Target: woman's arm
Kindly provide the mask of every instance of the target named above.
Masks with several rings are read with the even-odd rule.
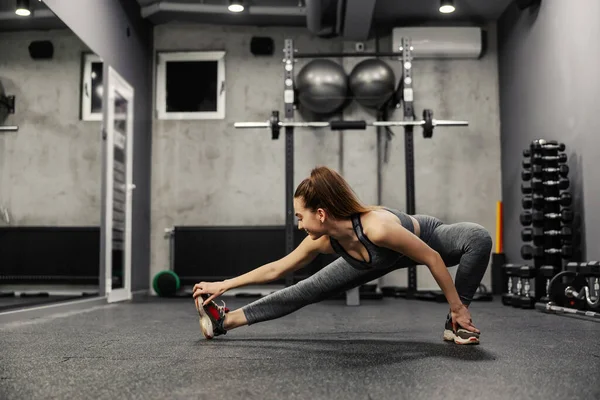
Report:
[[[453,281],[441,256],[418,237],[396,222],[383,220],[369,227],[368,234],[369,240],[376,245],[394,250],[405,255],[416,262],[427,266],[431,272],[434,278],[442,290],[452,310],[458,310],[464,306],[457,292]]]
[[[249,272],[234,278],[228,279],[224,281],[226,290],[249,285],[266,283],[274,281],[309,264],[319,253],[327,251],[325,248],[329,241],[328,237],[324,237],[314,240],[307,236],[300,244],[297,248],[283,258],[259,267]]]
[[[218,282],[200,282],[194,285],[193,292],[193,297],[196,298],[203,294],[211,295],[203,300],[205,305],[227,291],[237,287],[270,282],[278,279],[293,271],[297,270],[307,265],[320,253],[329,253],[333,252],[329,242],[329,238],[324,236],[316,240],[306,237],[296,249],[286,256],[278,260],[264,265],[237,277]]]

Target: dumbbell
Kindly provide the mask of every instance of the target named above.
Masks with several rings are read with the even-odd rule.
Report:
[[[540,165],[534,165],[531,171],[535,177],[540,176],[544,173],[557,173],[561,176],[563,177],[567,177],[569,173],[569,166],[566,164],[560,164],[558,168],[552,167],[543,167]]]
[[[521,235],[523,241],[528,242],[533,240],[535,244],[541,244],[538,242],[543,242],[544,236],[559,236],[563,239],[568,239],[572,237],[572,229],[569,227],[564,227],[559,230],[550,230],[544,231],[544,228],[526,228],[522,230]]]
[[[579,271],[581,275],[587,278],[592,277],[596,278],[600,278],[600,261],[587,261],[589,262],[582,263],[581,262]]]
[[[572,210],[568,209],[564,209],[559,213],[545,213],[542,211],[533,211],[532,216],[533,222],[542,222],[546,219],[560,219],[563,223],[567,223],[572,222],[574,218],[574,214]]]
[[[539,222],[543,222],[545,218],[546,219],[560,219],[564,223],[572,222],[574,218],[574,215],[572,211],[568,209],[564,209],[566,210],[561,210],[561,214],[555,213],[545,213],[542,211],[524,211],[520,216],[520,221],[523,226],[529,226],[533,222],[537,226]]]
[[[520,294],[520,279],[518,275],[519,270],[521,266],[517,264],[504,264],[502,267],[504,271],[506,278],[507,287],[506,288],[506,292],[503,293],[501,299],[503,305],[511,306]]]
[[[564,190],[568,189],[570,184],[569,179],[563,178],[559,178],[561,179],[557,181],[551,180],[543,180],[536,178],[531,179],[531,185],[534,190],[543,190],[544,186],[558,186],[559,190]]]
[[[559,163],[566,163],[568,158],[566,154],[562,153],[557,156],[544,156],[540,154],[536,153],[534,153],[532,157],[533,164],[541,164],[545,161],[556,161]]]
[[[522,265],[519,269],[517,273],[519,277],[518,289],[517,296],[512,300],[512,304],[514,307],[527,308],[533,308],[535,303],[535,297],[531,295],[532,284],[532,280],[535,279],[537,271],[535,267],[530,265]]]
[[[527,185],[529,184],[522,183],[521,186],[521,190],[522,194],[531,194],[533,190],[532,189],[531,185]]]
[[[560,249],[556,248],[551,248],[545,249],[542,247],[535,247],[528,245],[523,245],[521,248],[521,254],[522,258],[526,260],[534,258],[538,259],[543,258],[545,254],[559,255],[563,258],[568,258],[572,257],[573,251],[572,246],[568,245],[563,245]]]
[[[542,209],[545,203],[553,203],[558,202],[562,206],[566,207],[572,205],[572,195],[568,192],[564,192],[560,194],[560,197],[546,197],[542,195],[536,194],[524,196],[522,200],[522,204],[523,208],[527,209],[532,208],[538,209]]]
[[[534,165],[533,168],[524,170],[522,172],[522,181],[529,181],[533,176],[539,178],[545,173],[551,174],[556,173],[563,177],[567,177],[569,172],[569,168],[567,164],[561,164],[558,168],[550,167],[545,167],[545,168],[540,165]]]
[[[532,142],[531,147],[535,150],[554,150],[563,151],[567,148],[566,147],[564,143],[560,143],[560,144],[556,141],[547,141],[543,139],[539,139]]]
[[[549,285],[551,280],[560,270],[562,266],[558,267],[554,265],[542,265],[538,270],[538,276],[544,279],[545,283],[545,292],[543,296],[539,300],[542,302],[546,303],[550,301],[549,292]]]

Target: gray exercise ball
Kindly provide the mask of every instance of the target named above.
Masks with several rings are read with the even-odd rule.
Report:
[[[299,103],[307,109],[318,114],[329,114],[338,111],[344,104],[348,98],[348,78],[343,68],[336,62],[326,59],[315,59],[306,64],[298,73],[296,79],[296,87]]]
[[[365,107],[378,109],[389,100],[396,90],[396,84],[395,75],[389,64],[379,59],[373,58],[362,61],[356,65],[350,73],[349,82],[350,89],[356,101]]]

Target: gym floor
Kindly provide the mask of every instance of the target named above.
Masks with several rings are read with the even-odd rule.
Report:
[[[445,304],[401,299],[363,300],[360,307],[347,307],[343,300],[331,300],[309,306],[283,318],[237,329],[210,341],[204,340],[199,329],[197,316],[192,300],[145,298],[128,303],[96,306],[84,311],[76,311],[0,325],[0,397],[5,399],[76,398],[112,399],[116,398],[233,399],[490,399],[600,399],[600,386],[596,380],[600,370],[600,329],[597,323],[570,317],[552,315],[533,310],[521,310],[501,305],[500,301],[474,303],[471,308],[474,321],[482,333],[480,346],[459,346],[441,340],[447,308]],[[253,300],[223,297],[229,307],[233,309]]]

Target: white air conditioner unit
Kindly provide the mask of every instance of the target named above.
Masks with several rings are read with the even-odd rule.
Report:
[[[402,42],[402,38],[410,38],[413,48],[412,54],[414,58],[450,58],[477,59],[481,57],[483,52],[483,33],[481,28],[475,27],[404,27],[392,29],[392,52],[401,52],[400,48]]]

